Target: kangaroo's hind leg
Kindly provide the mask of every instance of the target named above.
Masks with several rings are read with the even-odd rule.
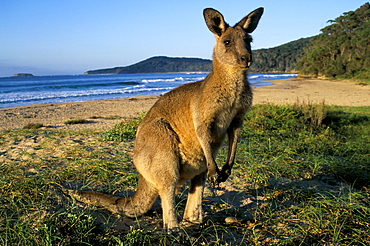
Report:
[[[179,141],[177,135],[174,131],[169,123],[165,119],[157,118],[143,124],[138,130],[135,147],[134,162],[137,169],[142,176],[154,186],[160,196],[163,213],[163,220],[164,228],[169,231],[178,230],[179,227],[175,209],[175,192],[180,176],[180,157],[178,151],[178,147]]]
[[[184,215],[184,220],[186,220],[193,223],[202,223],[203,217],[202,201],[203,197],[204,186],[205,184],[206,174],[205,172],[195,177],[191,180],[190,190],[189,192]]]

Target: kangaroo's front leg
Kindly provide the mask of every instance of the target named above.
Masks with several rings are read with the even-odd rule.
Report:
[[[226,181],[227,179],[231,174],[231,170],[234,164],[235,157],[236,153],[237,143],[238,137],[242,126],[243,118],[235,118],[232,122],[227,132],[228,134],[228,155],[227,160],[225,165],[223,166],[217,181],[219,183]]]
[[[203,150],[204,155],[206,160],[208,172],[207,173],[208,179],[210,182],[212,186],[217,186],[218,182],[220,171],[215,160],[213,155],[212,144],[213,139],[212,138],[211,124],[202,124],[196,127],[196,133]]]

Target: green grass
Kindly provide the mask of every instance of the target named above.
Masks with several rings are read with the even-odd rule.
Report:
[[[108,131],[60,131],[53,129],[25,129],[0,132],[0,241],[0,245],[216,245],[370,245],[370,107],[339,107],[299,103],[292,106],[256,105],[248,114],[240,137],[235,166],[226,186],[218,191],[206,190],[203,206],[207,214],[205,222],[197,229],[188,228],[182,237],[165,234],[161,228],[161,210],[156,208],[143,217],[133,220],[119,217],[96,207],[83,205],[63,195],[51,184],[56,183],[72,189],[86,189],[124,196],[131,195],[136,188],[138,175],[131,163],[133,141],[137,127],[142,118],[125,121]],[[189,188],[185,187],[177,198],[177,212],[182,216]],[[227,155],[227,149],[223,146],[217,160],[221,167]],[[237,218],[233,223],[224,220],[228,217]]]
[[[120,123],[115,125],[114,128],[104,132],[103,136],[103,140],[106,141],[122,141],[127,142],[132,141],[135,139],[136,131],[145,114],[144,113],[137,119],[126,120]]]

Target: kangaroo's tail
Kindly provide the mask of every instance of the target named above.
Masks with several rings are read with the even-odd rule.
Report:
[[[67,190],[67,194],[73,197],[77,200],[82,202],[104,208],[108,210],[113,213],[117,213],[122,214],[129,217],[134,217],[142,215],[150,209],[155,201],[158,195],[158,193],[155,188],[140,175],[139,181],[138,188],[136,192],[132,197],[126,198],[115,197],[101,193],[84,191]]]

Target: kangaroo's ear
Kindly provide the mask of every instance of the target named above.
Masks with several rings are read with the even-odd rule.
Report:
[[[215,10],[211,8],[207,8],[205,9],[204,9],[203,13],[206,24],[210,31],[216,35],[221,36],[224,32],[229,26],[224,20],[224,18],[222,14],[216,10]]]
[[[234,26],[241,26],[247,33],[251,33],[255,30],[262,15],[264,11],[264,9],[262,8],[258,8],[245,17],[238,23]]]

